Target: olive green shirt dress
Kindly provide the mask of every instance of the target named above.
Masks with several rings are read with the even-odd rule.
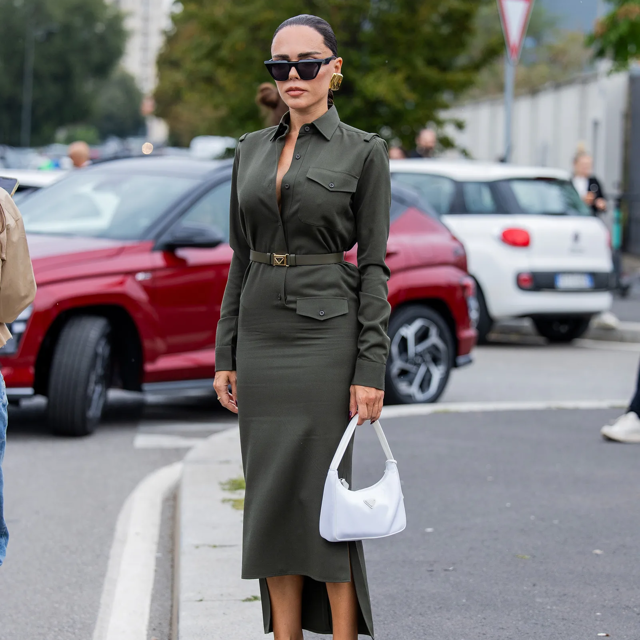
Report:
[[[332,633],[330,607],[324,583],[354,581],[359,603],[359,633],[374,636],[362,543],[331,543],[319,536],[319,514],[327,469],[348,423],[350,385],[355,384],[383,389],[389,345],[387,331],[391,305],[387,301],[389,270],[385,262],[391,199],[387,143],[376,134],[364,132],[341,122],[334,104],[320,117],[301,126],[289,170],[282,179],[280,209],[276,197],[276,169],[290,124],[288,111],[277,126],[241,135],[234,158],[230,210],[230,243],[233,254],[216,335],[216,369],[237,371],[237,402],[246,491],[243,528],[242,578],[260,579],[265,633],[272,631],[271,611],[266,578],[281,575],[305,575],[302,612],[303,628],[319,633]],[[350,250],[357,243],[357,266],[347,262],[318,265],[278,266],[250,260],[250,251],[284,254],[325,254]],[[351,446],[340,468],[341,476],[351,483]]]

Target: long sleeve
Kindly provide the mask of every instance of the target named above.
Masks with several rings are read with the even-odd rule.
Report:
[[[5,214],[5,228],[2,233],[5,237],[5,242],[1,243],[3,251],[1,256],[2,264],[1,271],[0,322],[5,323],[13,322],[24,309],[34,300],[36,292],[36,284],[29,252],[23,220],[17,207],[9,195],[4,192],[0,197],[0,202]]]
[[[233,252],[228,278],[221,306],[221,316],[217,326],[215,350],[215,360],[216,370],[236,370],[235,355],[239,307],[242,284],[245,272],[249,264],[250,249],[243,227],[237,189],[237,177],[239,165],[241,140],[236,148],[232,173],[230,204],[230,233],[229,242]]]
[[[384,389],[386,363],[389,351],[390,341],[387,332],[391,308],[387,300],[390,271],[385,262],[390,223],[391,190],[387,144],[382,138],[375,136],[370,143],[372,147],[365,161],[354,200],[358,246],[357,257],[361,279],[358,318],[362,326],[358,340],[358,354],[352,384]]]

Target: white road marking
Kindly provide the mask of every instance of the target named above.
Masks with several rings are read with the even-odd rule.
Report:
[[[386,406],[382,408],[381,418],[391,418],[421,415],[428,415],[436,413],[459,413],[482,412],[551,410],[557,409],[574,410],[581,410],[619,408],[627,408],[628,400],[578,400],[574,401],[538,401],[492,402],[446,403]]]
[[[144,433],[139,433],[135,435],[133,446],[137,449],[182,449],[180,448],[190,449],[207,439],[203,437],[187,437],[179,435]]]
[[[118,517],[100,604],[99,613],[92,640],[147,640],[147,634],[154,579],[163,500],[179,481],[182,471],[182,462],[177,462],[155,471],[142,480],[127,499]]]
[[[153,421],[146,421],[137,429],[141,433],[174,433],[182,430],[190,432],[204,432],[210,435],[215,432],[228,429],[237,426],[237,420],[198,423],[194,422],[168,422],[166,421],[154,423]]]

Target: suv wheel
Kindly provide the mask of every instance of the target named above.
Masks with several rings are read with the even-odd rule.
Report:
[[[536,318],[532,319],[539,334],[544,337],[550,342],[555,343],[568,343],[582,336],[587,331],[591,319],[590,315],[585,317],[580,317]]]
[[[48,417],[50,426],[56,434],[69,436],[84,436],[92,433],[100,421],[105,404],[111,371],[111,328],[107,319],[96,316],[80,316],[70,319],[61,331],[52,361],[48,394]]]
[[[412,305],[401,309],[391,317],[389,332],[391,343],[386,373],[386,397],[392,403],[426,403],[435,402],[445,389],[454,360],[454,339],[448,325],[438,312],[426,305]]]

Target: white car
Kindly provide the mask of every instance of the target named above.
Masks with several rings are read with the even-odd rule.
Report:
[[[390,161],[392,176],[397,181],[412,186],[436,209],[442,220],[466,247],[469,271],[477,283],[480,317],[478,327],[480,340],[485,341],[494,321],[516,317],[530,317],[541,335],[553,342],[568,342],[579,337],[587,330],[591,316],[610,309],[612,302],[613,267],[609,231],[582,201],[571,183],[569,174],[561,170],[469,161],[407,159]]]

